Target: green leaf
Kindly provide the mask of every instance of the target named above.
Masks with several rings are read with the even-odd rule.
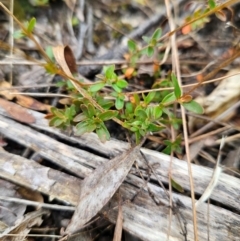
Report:
[[[74,104],[72,104],[70,108],[70,110],[71,116],[77,115],[76,114],[76,109]]]
[[[52,114],[53,113],[55,115],[57,114],[55,113],[59,110],[55,107],[51,107],[50,109]]]
[[[129,128],[131,129],[130,130],[134,132],[138,131],[140,129],[137,127],[133,126]]]
[[[75,88],[73,84],[70,80],[67,80],[67,88],[70,90],[76,89]]]
[[[180,184],[176,182],[172,177],[171,180],[171,184],[174,189],[175,189],[179,192],[183,193],[184,191],[184,190]]]
[[[179,130],[180,128],[181,123],[182,125],[182,120],[177,118],[172,118],[171,121],[171,123],[173,127],[175,130]]]
[[[117,110],[119,110],[123,108],[124,104],[124,100],[121,98],[117,97],[115,102],[115,106]]]
[[[128,86],[128,82],[127,81],[123,79],[119,79],[116,83],[117,86],[122,89],[127,87]]]
[[[172,142],[168,140],[164,140],[163,143],[168,146],[171,146],[172,144]]]
[[[98,136],[101,141],[101,142],[105,142],[105,141],[110,139],[110,135],[105,125],[103,124],[102,123],[101,127],[96,129],[96,132]]]
[[[137,120],[133,122],[130,124],[133,126],[138,126],[142,124],[142,121]]]
[[[151,39],[155,39],[156,40],[160,38],[162,34],[162,32],[161,28],[157,28],[153,34]]]
[[[87,106],[90,102],[89,99],[85,98],[81,98],[81,100],[80,98],[81,102]]]
[[[135,105],[139,105],[140,103],[140,98],[138,94],[134,94],[134,103]]]
[[[86,116],[84,113],[81,113],[79,114],[78,115],[74,117],[73,121],[76,122],[80,122],[88,118]]]
[[[107,79],[112,79],[115,75],[114,71],[115,67],[116,66],[112,65],[105,67],[105,65],[103,70]]]
[[[169,155],[171,154],[171,146],[167,146],[163,151],[162,149],[162,153]]]
[[[89,87],[89,91],[94,92],[96,92],[100,90],[104,87],[105,84],[103,82],[99,82],[94,84]]]
[[[58,109],[54,107],[53,108],[52,106],[51,111],[56,117],[63,119],[65,118],[65,114],[63,110]]]
[[[49,58],[53,61],[54,59],[53,51],[52,50],[52,46],[47,46],[45,50],[46,53]]]
[[[119,95],[119,93],[117,92],[112,92],[111,95],[112,96],[117,98]]]
[[[48,63],[44,64],[44,67],[47,72],[51,74],[56,74],[58,70],[57,69],[56,65],[52,63]]]
[[[79,25],[80,24],[80,20],[77,18],[79,17],[73,16],[71,20],[71,23],[73,27],[75,27]]]
[[[133,65],[131,66],[135,66],[136,63],[139,59],[139,53],[135,53],[135,54],[131,56],[130,61],[130,63]]]
[[[210,9],[212,9],[216,7],[216,3],[215,0],[208,0],[208,5]]]
[[[151,40],[152,39],[146,36],[142,36],[142,39],[147,43],[149,43]]]
[[[93,125],[90,124],[89,126],[89,123],[86,121],[88,120],[81,122],[76,125],[76,130],[75,135],[81,135],[88,132],[91,132]]]
[[[27,30],[29,33],[33,33],[32,32],[35,26],[36,22],[36,18],[32,17],[34,18],[31,18],[30,22],[28,23]]]
[[[174,73],[172,73],[171,75],[172,83],[173,81],[174,91],[175,95],[177,99],[181,97],[181,89],[179,85],[178,81]]]
[[[155,120],[160,118],[162,115],[162,108],[159,106],[154,106],[153,109],[153,117]]]
[[[108,100],[101,97],[97,98],[97,103],[106,110],[107,110],[114,106],[114,102],[112,100]]]
[[[146,135],[146,131],[142,129],[139,129],[139,133],[141,136],[145,136]]]
[[[51,119],[49,123],[50,126],[59,127],[63,122],[63,120],[57,117],[55,117]]]
[[[61,87],[66,86],[66,82],[64,81],[58,81],[56,84],[57,87]]]
[[[88,134],[89,133],[93,132],[96,128],[97,127],[96,124],[92,123],[88,123],[87,130]]]
[[[70,119],[72,119],[72,117],[76,114],[75,110],[75,106],[73,105],[69,106],[71,107],[66,108],[65,112],[65,116]]]
[[[186,103],[182,103],[183,106],[188,110],[195,113],[199,114],[203,114],[204,112],[204,110],[202,106],[197,102],[193,100],[191,101]]]
[[[61,125],[61,123],[62,125],[64,121],[62,119],[58,119],[54,122],[54,126],[57,127]]]
[[[130,129],[130,124],[126,122],[125,123],[124,121],[122,126],[127,129]]]
[[[118,114],[118,112],[116,111],[111,110],[107,111],[103,113],[102,113],[98,116],[102,121],[106,121],[111,119],[117,116]]]
[[[154,107],[150,105],[148,107],[147,105],[146,112],[149,119],[154,119],[153,110]]]
[[[122,92],[122,88],[121,88],[115,83],[116,84],[112,84],[112,88],[118,93],[121,93]]]
[[[25,36],[25,34],[21,31],[23,30],[18,30],[13,33],[13,37],[16,39],[19,39]]]
[[[163,127],[152,123],[150,123],[147,129],[149,132],[156,132],[160,131],[164,129]]]
[[[147,96],[144,98],[144,102],[147,104],[149,104],[154,98],[156,94],[155,90],[154,92],[149,92]]]
[[[92,118],[95,114],[96,116],[96,111],[94,107],[90,102],[87,106],[89,115],[89,118]]]
[[[131,114],[133,114],[134,110],[133,104],[131,102],[127,102],[126,104],[125,113],[127,116]]]
[[[164,97],[161,103],[163,104],[170,103],[174,102],[176,100],[176,96],[175,96],[174,92],[172,92],[170,93]]]
[[[167,147],[162,151],[166,154],[169,154],[174,151],[181,153],[181,138],[179,135],[176,140],[172,142],[169,140],[164,140],[163,142]]]
[[[154,48],[152,46],[148,46],[147,49],[147,55],[148,57],[152,57],[154,53]]]
[[[135,115],[141,120],[146,120],[147,118],[147,114],[145,110],[140,109],[136,109],[135,111]]]
[[[128,48],[130,52],[133,52],[137,49],[136,42],[130,39],[129,41],[128,39]]]
[[[31,0],[30,3],[34,6],[46,6],[49,2],[49,0]]]
[[[148,51],[147,47],[145,49],[144,47],[141,51],[140,49],[140,55],[147,55]],[[138,57],[137,61],[139,59]]]
[[[141,135],[139,131],[135,131],[135,134],[136,144],[139,144],[140,143]]]
[[[82,112],[83,110],[84,115],[89,118],[90,117],[89,114],[88,110],[87,105],[83,104],[81,104],[81,107],[80,105]]]
[[[150,124],[149,120],[146,119],[145,121],[143,120],[141,124],[141,126],[140,133],[142,129],[143,131],[144,129],[144,131],[148,129],[146,128],[148,128]]]

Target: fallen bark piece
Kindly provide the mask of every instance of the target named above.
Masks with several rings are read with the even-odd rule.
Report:
[[[18,185],[47,194],[51,197],[51,199],[57,198],[57,199],[70,202],[72,204],[76,205],[78,199],[79,193],[80,180],[75,177],[66,174],[41,165],[34,161],[31,161],[24,158],[4,151],[0,151],[0,178],[8,180]]]
[[[22,157],[5,152],[0,152],[0,177],[20,185],[37,190],[53,198],[66,201],[70,204],[77,205],[82,185],[82,181],[79,179],[51,168],[42,166],[34,161],[30,161]],[[148,186],[153,194],[163,205],[157,206],[149,194],[145,186],[133,202],[122,202],[123,216],[123,229],[145,241],[152,241],[167,240],[167,233],[169,222],[169,203],[165,192],[161,188],[154,184],[149,183]],[[238,237],[240,232],[240,216],[228,210],[209,204],[203,203],[198,210],[199,240],[220,240],[239,241]],[[177,193],[173,193],[173,202],[178,200],[184,205],[179,208],[181,212],[181,223],[186,223],[187,235],[187,239],[184,239],[179,221],[174,214],[171,224],[170,241],[194,240],[192,221],[191,198]],[[143,180],[133,175],[129,174],[126,178],[126,182],[121,185],[120,192],[123,200],[131,200],[145,183]],[[119,198],[115,195],[102,211],[111,222],[115,224],[118,213]],[[223,190],[229,193],[229,198],[235,195],[233,184],[237,186],[239,195],[239,179],[223,174],[222,175],[224,183],[220,184]],[[48,178],[44,176],[37,187],[32,186],[32,178],[40,168],[48,173]],[[199,175],[204,176],[205,168],[196,165],[199,170]],[[223,194],[218,189],[218,199],[221,203]],[[161,169],[163,169],[163,173],[167,174],[167,169],[161,164]],[[235,206],[239,207],[239,200],[234,198]],[[9,161],[9,168],[5,169],[3,165]],[[24,170],[27,166],[29,175],[26,176]],[[204,185],[201,181],[196,183],[200,185]],[[48,179],[50,179],[55,182],[53,185]],[[146,158],[151,159],[150,154]],[[174,158],[173,163],[178,161]],[[180,164],[177,169],[181,170]],[[185,174],[181,172],[181,177]],[[210,231],[208,239],[208,229]],[[167,167],[169,167],[169,158]],[[164,164],[164,159],[161,163]],[[209,220],[206,216],[209,215]]]
[[[4,136],[16,141],[25,146],[29,146],[34,149],[37,147],[40,154],[45,158],[57,163],[62,160],[64,160],[64,166],[66,170],[70,171],[74,170],[80,177],[85,177],[91,174],[93,168],[96,168],[104,163],[107,159],[83,150],[75,148],[69,145],[64,144],[54,140],[48,136],[44,135],[31,128],[16,122],[8,118],[4,118],[4,115],[8,117],[7,112],[0,107],[0,131]],[[80,137],[71,137],[54,128],[50,128],[44,118],[44,115],[36,111],[28,110],[36,119],[36,123],[31,124],[34,128],[38,128],[58,136],[74,143],[78,143],[82,148],[86,147],[107,156],[112,155],[116,156],[129,148],[129,143],[122,142],[113,139],[104,144],[100,142],[95,133],[85,134]],[[219,202],[228,207],[238,211],[240,210],[239,191],[240,182],[238,178],[222,173],[219,180],[219,184],[215,188],[211,196],[212,200]],[[168,184],[169,179],[168,176],[170,162],[171,158],[168,155],[148,149],[142,148],[141,150],[147,158],[149,163],[152,165],[160,164],[156,171],[158,178],[164,183]],[[212,177],[212,169],[205,167],[192,164],[193,178],[195,184],[195,192],[202,195]],[[174,158],[173,157],[172,170],[174,180],[181,185],[184,190],[189,191],[189,180],[187,162]],[[139,159],[138,165],[142,170],[146,169],[146,164]],[[157,181],[153,175],[152,180]]]

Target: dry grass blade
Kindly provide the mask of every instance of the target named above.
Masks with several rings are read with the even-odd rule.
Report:
[[[224,145],[225,140],[224,136],[221,141],[221,143],[220,147],[217,161],[214,172],[213,173],[212,177],[207,187],[201,197],[195,204],[196,208],[197,207],[202,203],[206,201],[211,195],[213,191],[219,180],[221,172],[222,172],[222,168],[219,166],[221,157],[221,151]]]
[[[116,224],[115,228],[113,241],[121,241],[123,226],[123,217],[122,206],[121,202],[119,202],[118,215]]]
[[[133,163],[136,159],[140,149],[140,144],[131,149],[105,163],[106,164],[99,166],[89,177],[85,178],[81,186],[79,201],[77,208],[72,218],[70,223],[66,229],[64,234],[69,235],[75,232],[80,229],[92,218],[96,215],[111,198],[117,190],[124,180],[130,169]]]

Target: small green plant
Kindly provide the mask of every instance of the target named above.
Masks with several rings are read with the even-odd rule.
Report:
[[[17,37],[27,37],[33,40],[47,62],[44,66],[49,73],[62,75],[66,80],[60,84],[65,85],[68,89],[72,99],[71,103],[64,108],[60,109],[53,107],[50,114],[45,117],[49,119],[49,125],[59,128],[65,129],[71,127],[76,127],[75,135],[81,135],[88,132],[95,132],[103,143],[110,138],[110,134],[105,124],[106,121],[112,120],[116,122],[128,131],[135,135],[136,144],[140,142],[141,138],[148,134],[161,131],[170,125],[177,129],[179,128],[180,120],[176,118],[172,110],[173,105],[177,103],[184,106],[187,109],[199,113],[203,112],[202,107],[192,99],[190,95],[184,95],[174,73],[170,74],[167,79],[157,85],[170,86],[174,87],[172,91],[164,91],[160,93],[152,89],[146,94],[132,93],[130,94],[126,91],[129,83],[117,73],[114,65],[104,66],[102,74],[97,76],[99,80],[90,85],[83,84],[78,80],[71,76],[56,65],[49,54],[51,51],[45,51],[35,39],[32,33],[36,22],[34,17],[27,24],[23,25],[9,12],[10,15],[17,21],[21,28],[21,32],[16,33]],[[155,48],[162,44],[159,41],[162,34],[161,28],[157,28],[150,38],[145,36],[143,38],[147,45],[141,48],[137,46],[136,42],[129,40],[128,45],[130,57],[130,66],[135,66],[136,61],[143,55],[150,57],[154,54]],[[165,152],[174,151],[178,151],[179,139],[174,142],[166,142],[167,147]],[[103,91],[106,87],[109,91],[107,93]]]
[[[146,55],[149,57],[152,57],[154,53],[155,48],[156,48],[162,45],[158,41],[158,40],[162,35],[162,30],[159,28],[157,28],[151,37],[144,36],[142,37],[144,41],[147,45],[142,48],[140,48],[138,47],[136,42],[132,40],[129,40],[128,43],[128,47],[130,56],[129,57],[131,65],[134,66],[141,56]]]
[[[30,33],[31,35],[33,31],[36,24],[36,20],[35,18],[31,18],[31,20],[30,21],[25,23],[24,26],[25,28],[14,32],[14,35],[13,35],[15,39],[20,39],[18,38],[27,37]]]
[[[98,76],[100,80],[89,86],[84,87],[88,94],[103,108],[99,109],[94,106],[89,99],[85,98],[81,95],[74,97],[71,105],[62,110],[58,110],[57,108],[52,108],[52,114],[48,117],[50,120],[50,125],[56,127],[67,128],[72,126],[76,126],[76,135],[81,135],[87,132],[91,132],[95,131],[102,142],[109,140],[110,135],[104,122],[111,119],[116,118],[126,130],[134,133],[137,144],[140,140],[140,139],[149,133],[157,132],[165,129],[167,124],[172,124],[175,128],[179,128],[179,120],[175,118],[171,110],[172,104],[177,103],[182,104],[186,108],[199,113],[203,112],[201,106],[192,100],[185,102],[183,100],[182,92],[175,75],[172,72],[170,80],[174,88],[172,92],[168,93],[164,96],[159,96],[156,91],[152,91],[150,90],[148,94],[134,94],[128,97],[128,93],[124,91],[128,85],[127,81],[123,79],[116,74],[114,65],[105,66],[103,70],[103,75]],[[104,94],[101,90],[106,87],[111,89],[111,91],[108,95]],[[171,146],[176,146],[175,144]]]

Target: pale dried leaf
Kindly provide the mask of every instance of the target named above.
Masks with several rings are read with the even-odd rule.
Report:
[[[72,74],[77,72],[77,67],[76,65],[74,56],[70,48],[71,47],[65,46],[60,45],[52,48],[53,54],[57,62],[60,66],[64,72],[70,79],[71,82],[78,92],[84,97],[90,100],[93,105],[98,106],[99,110],[100,109],[102,108],[92,99],[91,95],[89,95],[87,91],[80,87],[81,86],[72,79],[74,78]]]
[[[8,225],[2,221],[0,221],[0,233],[1,233],[8,228]]]
[[[65,46],[59,45],[60,46],[53,47],[52,50],[55,58],[57,62],[63,70],[68,76],[73,77],[72,74],[77,72],[77,69],[75,59],[73,54],[69,46]]]
[[[10,92],[15,92],[11,90],[12,91],[8,90],[8,88],[12,88],[12,86],[9,82],[5,81],[1,81],[0,83],[0,95],[5,97],[6,99],[11,100],[15,97],[12,93],[11,95]],[[2,89],[7,89],[5,90],[1,90]]]
[[[12,100],[13,98],[17,98],[17,103],[22,106],[25,107],[35,110],[42,111],[46,111],[44,110],[50,111],[51,106],[44,104],[31,97],[18,94],[18,91],[11,86],[11,84],[5,81],[1,81],[3,82],[0,82],[0,95],[4,96],[7,100]],[[8,90],[8,88],[12,88],[11,90]],[[4,90],[5,88],[7,90]],[[2,88],[3,90],[1,90]]]
[[[240,69],[232,69],[234,70],[230,70],[227,74],[228,77],[221,81],[221,82],[208,96],[204,97],[200,96],[195,99],[200,105],[202,105],[205,111],[205,115],[206,115],[211,118],[214,119],[232,106],[239,100],[240,94]],[[197,128],[204,124],[204,121],[200,120],[199,118],[191,117],[189,119],[189,127],[191,131],[195,126]],[[233,117],[234,111],[234,110],[223,118],[226,121]]]
[[[72,72],[70,68],[71,66],[72,70],[74,70],[76,63],[74,64],[72,60],[73,60],[74,57],[73,54],[71,59],[71,51],[69,47],[68,46],[64,46],[60,45],[52,48],[53,54],[57,62],[60,66],[66,75],[72,78],[73,78]],[[85,97],[87,96],[86,91],[78,86],[74,81],[70,80],[73,85],[79,92],[80,93]],[[70,62],[70,67],[68,64],[65,58],[65,48],[68,48],[67,52],[69,53],[71,61]]]
[[[139,145],[129,150],[98,167],[91,175],[85,178],[81,185],[79,201],[77,208],[64,234],[71,234],[80,229],[84,225],[99,212],[102,208],[111,198],[121,184],[124,180],[137,156],[140,147]]]
[[[37,225],[39,226],[42,222],[41,216],[45,214],[48,214],[49,212],[45,210],[37,210],[39,211],[32,212],[25,215],[24,218],[21,218],[16,221],[16,225],[12,227],[8,228],[1,234],[0,235],[0,240],[3,241],[21,241],[26,240],[25,238],[30,231],[30,227]],[[14,234],[14,235],[18,234],[20,236],[7,236],[10,234]]]
[[[70,98],[61,98],[58,102],[63,105],[68,105],[72,104],[72,99]]]
[[[234,102],[235,98],[240,96],[240,77],[239,72],[240,74],[240,69],[233,69],[226,74],[229,75],[234,75],[223,80],[213,92],[205,98],[204,105],[206,114],[210,114],[216,112],[217,111],[223,112],[223,111],[228,108],[224,107],[227,105],[228,106],[234,104]]]
[[[22,106],[30,109],[41,111],[46,111],[50,112],[50,110],[51,106],[49,105],[45,105],[47,104],[42,103],[31,97],[22,95],[18,95],[14,96],[17,98],[17,103]]]
[[[196,208],[197,207],[207,200],[208,199],[209,199],[211,195],[219,180],[221,172],[222,172],[222,168],[219,166],[221,158],[221,151],[224,145],[225,139],[223,136],[222,139],[219,151],[218,157],[215,168],[212,175],[211,179],[207,187],[200,198],[195,204]]]

